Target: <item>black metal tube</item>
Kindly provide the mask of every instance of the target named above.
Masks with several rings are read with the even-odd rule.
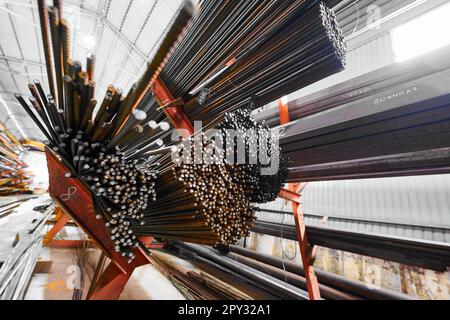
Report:
[[[216,254],[212,251],[201,246],[182,243],[176,243],[175,246],[179,249],[194,253],[202,257],[229,269],[251,280],[257,285],[261,284],[262,289],[269,287],[273,290],[274,293],[281,296],[286,295],[289,299],[300,300],[308,300],[308,296],[307,292],[272,277],[248,267],[244,264],[238,263],[228,258]]]
[[[364,283],[350,280],[342,276],[316,269],[315,272],[319,282],[319,284],[324,284],[330,287],[359,296],[366,299],[377,300],[412,300],[412,297],[404,294],[381,288],[373,288]],[[280,259],[273,256],[263,254],[244,248],[237,246],[230,246],[230,251],[235,252],[240,255],[254,259],[283,270],[284,269],[289,272],[304,277],[304,270],[300,264]],[[321,293],[325,292],[321,287]]]

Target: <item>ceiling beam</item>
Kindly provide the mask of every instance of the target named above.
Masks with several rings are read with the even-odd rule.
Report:
[[[0,60],[3,60],[18,63],[22,63],[30,65],[41,66],[45,66],[45,64],[37,61],[27,60],[28,59],[23,59],[12,57],[1,55],[0,56]]]
[[[130,47],[127,55],[124,56],[120,65],[120,69],[117,70],[113,79],[113,83],[116,83],[118,79],[119,75],[119,70],[125,67],[126,64],[128,60],[128,58],[136,47],[137,43],[142,35],[143,30],[147,25],[155,10],[158,4],[158,0],[154,0],[154,1],[138,33]]]
[[[147,61],[149,60],[145,53],[138,48],[121,32],[109,21],[109,20],[105,19],[103,21],[107,27],[111,29],[119,38],[123,42],[129,47],[133,48],[134,51],[143,59]]]

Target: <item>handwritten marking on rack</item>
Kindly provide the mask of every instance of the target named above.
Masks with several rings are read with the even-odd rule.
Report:
[[[67,193],[63,194],[61,194],[60,199],[63,201],[67,201],[71,199],[71,197],[77,193],[77,188],[72,186],[67,189]]]

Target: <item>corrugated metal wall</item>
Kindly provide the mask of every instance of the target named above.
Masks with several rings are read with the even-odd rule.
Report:
[[[369,180],[312,183],[304,190],[304,212],[309,212],[352,219],[363,219],[394,224],[404,224],[435,228],[440,227],[450,229],[450,175],[439,175],[437,176],[407,177]]]
[[[323,217],[328,217],[325,225],[334,228],[363,232],[375,233],[441,242],[450,242],[450,175],[440,176],[409,177],[350,181],[318,182],[308,184],[303,193],[303,209],[307,225],[318,225],[322,224]],[[291,206],[280,199],[275,202],[261,206],[258,216],[258,220],[289,224],[294,225]],[[279,214],[286,211],[288,214]]]

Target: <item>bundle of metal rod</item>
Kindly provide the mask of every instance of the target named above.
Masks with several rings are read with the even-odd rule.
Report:
[[[345,45],[333,13],[320,1],[272,1],[220,2],[208,0],[203,2],[186,33],[161,70],[160,77],[175,97],[183,97],[186,102],[185,111],[189,119],[206,121],[211,126],[220,122],[225,112],[241,108],[253,101],[255,109],[277,98],[342,70],[344,65]]]
[[[238,179],[233,175],[215,154],[211,153],[213,164],[202,162],[196,164],[180,163],[178,167],[169,160],[159,167],[160,173],[156,190],[159,201],[149,204],[143,215],[142,220],[146,225],[131,225],[137,236],[146,236],[150,235],[159,238],[211,245],[235,243],[247,234],[254,222],[254,210],[244,192],[243,186],[234,182]],[[190,156],[195,159],[195,137],[185,140],[191,143],[183,157]]]
[[[339,106],[330,110],[305,117],[284,126],[285,132],[280,141],[281,148],[293,162],[289,169],[289,181],[309,181],[350,179],[443,173],[450,172],[449,162],[450,134],[449,100],[450,96],[450,69],[399,84],[368,96]]]
[[[173,246],[180,251],[180,253],[188,256],[192,258],[208,264],[216,268],[224,269],[228,274],[232,273],[233,276],[237,275],[244,282],[252,284],[276,297],[283,299],[294,300],[308,300],[308,294],[306,291],[286,282],[285,278],[281,280],[246,265],[231,258],[220,254],[216,251],[205,247],[204,246],[177,242]]]
[[[252,300],[252,297],[229,284],[211,275],[200,270],[187,270],[180,264],[173,262],[173,257],[165,253],[154,251],[151,259],[155,262],[155,266],[178,288],[187,299],[192,300]]]
[[[44,0],[38,0],[44,46],[50,89],[53,95],[47,95],[39,80],[29,85],[31,96],[28,103],[21,95],[15,95],[18,101],[47,138],[47,145],[54,152],[61,156],[61,160],[71,172],[70,174],[83,182],[92,190],[98,213],[97,217],[105,222],[117,250],[130,259],[134,258],[130,248],[139,244],[130,227],[132,220],[139,225],[143,211],[151,201],[155,201],[154,181],[158,171],[146,164],[146,160],[171,151],[163,146],[158,137],[170,128],[166,123],[146,122],[147,117],[146,112],[138,108],[148,88],[153,71],[150,64],[145,73],[125,96],[121,90],[110,85],[96,112],[97,102],[94,98],[95,86],[94,78],[95,58],[92,54],[87,57],[85,72],[80,61],[70,60],[69,26],[61,17],[61,1],[54,1],[54,7],[47,8]]]
[[[335,296],[336,291],[342,294],[341,298],[345,298],[345,295],[352,295],[363,299],[376,300],[410,300],[414,298],[403,293],[381,288],[375,288],[365,283],[349,279],[343,276],[320,270],[315,270],[319,283],[321,293],[324,298],[331,299],[334,297],[339,298],[339,296]],[[266,271],[273,275],[273,267],[277,268],[279,271],[274,270],[277,275],[280,272],[299,276],[304,279],[304,271],[300,264],[288,260],[284,260],[274,256],[261,253],[237,246],[230,246],[230,251],[236,253],[228,255],[230,258],[248,265],[252,265],[257,269],[264,271],[263,268],[270,268]],[[242,259],[245,257],[249,259]],[[333,291],[328,290],[331,288]]]
[[[17,170],[16,168],[6,167],[0,164],[0,196],[4,196],[18,194],[33,194],[33,191],[31,187],[32,178],[32,174],[23,170]],[[4,171],[2,170],[7,169]]]
[[[108,131],[108,125],[104,123],[114,116],[107,107],[97,115],[103,125],[96,127],[96,120],[88,120],[85,131],[73,131],[73,122],[80,119],[76,117],[72,118],[70,113],[58,112],[54,120],[55,127],[46,119],[46,114],[41,107],[42,101],[37,97],[31,100],[37,112],[37,116],[26,103],[24,99],[18,96],[19,101],[36,122],[51,141],[49,145],[55,152],[60,153],[66,165],[71,169],[73,174],[89,185],[97,199],[98,219],[102,218],[109,229],[118,251],[132,259],[134,258],[129,247],[137,245],[136,238],[129,229],[130,219],[140,220],[139,211],[143,210],[149,201],[155,201],[154,188],[155,171],[150,168],[142,166],[137,166],[137,161],[125,161],[124,156],[117,147],[108,148],[107,141],[103,140]],[[49,97],[46,110],[56,110],[53,99]],[[105,100],[113,104],[116,95],[108,93]],[[89,118],[94,105],[91,100],[89,112],[84,115]],[[133,117],[129,122],[133,122]],[[139,118],[137,122],[143,119]]]
[[[97,219],[102,219],[106,222],[106,226],[109,230],[116,250],[131,260],[134,258],[131,248],[139,245],[137,238],[130,227],[133,222],[140,223],[143,216],[142,212],[151,201],[155,201],[156,197],[154,188],[156,175],[154,171],[142,166],[137,166],[135,162],[124,162],[123,155],[118,151],[115,156],[101,153],[93,162],[95,165],[82,174],[82,179],[88,183],[94,195],[94,199],[97,209]]]
[[[154,180],[157,172],[148,166],[138,164],[138,159],[128,161],[120,150],[121,141],[127,141],[127,132],[131,132],[145,117],[136,109],[125,125],[125,130],[117,132],[121,135],[111,141],[104,138],[109,132],[111,120],[115,115],[115,103],[119,103],[119,93],[111,86],[108,91],[99,111],[94,119],[90,119],[95,103],[89,102],[89,112],[84,114],[85,119],[81,123],[87,124],[85,128],[81,128],[77,131],[73,130],[80,117],[71,117],[71,113],[58,111],[53,123],[46,118],[46,110],[56,110],[52,97],[48,95],[47,108],[43,107],[43,98],[37,94],[31,100],[36,111],[35,114],[20,95],[16,97],[29,114],[47,135],[50,141],[49,145],[53,151],[60,154],[65,165],[71,169],[71,173],[89,186],[95,199],[98,219],[103,219],[116,246],[116,250],[131,260],[135,258],[130,248],[139,244],[130,227],[132,220],[137,221],[141,219],[141,211],[145,209],[148,203],[155,200]],[[80,107],[80,103],[85,97],[81,96],[76,104]],[[66,106],[70,105],[69,99],[66,99]],[[31,89],[32,94],[37,92]],[[102,122],[100,126],[95,125]],[[65,82],[70,85],[70,81]]]
[[[229,166],[229,170],[234,172],[233,177],[240,179],[234,182],[243,186],[247,196],[252,203],[265,203],[273,201],[277,198],[280,190],[285,183],[287,176],[287,172],[288,160],[282,155],[278,146],[274,141],[279,137],[274,137],[269,129],[260,123],[257,123],[251,115],[251,111],[247,109],[240,109],[233,113],[226,113],[223,122],[218,127],[222,134],[222,139],[226,144],[226,152],[232,156],[232,159],[227,159],[232,165]],[[239,139],[246,145],[240,151]],[[274,168],[274,170],[266,172],[265,174],[264,169]]]
[[[149,205],[143,216],[144,226],[132,226],[137,235],[149,235],[162,238],[209,245],[214,245],[235,243],[243,236],[247,234],[248,228],[252,226],[254,221],[254,209],[249,203],[261,203],[273,201],[277,197],[287,175],[287,162],[279,153],[279,147],[275,143],[270,131],[254,121],[249,110],[244,109],[226,115],[218,130],[199,133],[185,140],[174,149],[168,148],[170,152],[157,160],[156,164],[160,173],[157,190],[158,201]],[[274,167],[274,172],[264,175],[264,166]],[[236,138],[242,141],[244,147],[240,148],[240,141],[235,142]]]
[[[95,61],[95,56],[89,54],[86,60],[86,71],[82,71],[82,62],[70,60],[70,31],[67,22],[61,16],[62,1],[56,1],[53,7],[47,8],[45,0],[39,0],[38,3],[40,15],[44,49],[46,60],[51,97],[46,95],[40,83],[30,84],[30,90],[33,96],[31,110],[27,110],[46,136],[49,141],[56,145],[63,144],[62,152],[68,155],[69,141],[81,131],[93,142],[111,140],[118,136],[114,142],[122,138],[145,118],[140,117],[136,119],[133,114],[134,109],[143,110],[145,105],[142,101],[148,90],[151,78],[156,69],[154,65],[160,63],[160,57],[155,58],[156,62],[151,62],[142,76],[126,95],[119,89],[109,86],[107,92],[96,113],[94,113],[97,103],[94,99],[95,85],[94,79]]]

